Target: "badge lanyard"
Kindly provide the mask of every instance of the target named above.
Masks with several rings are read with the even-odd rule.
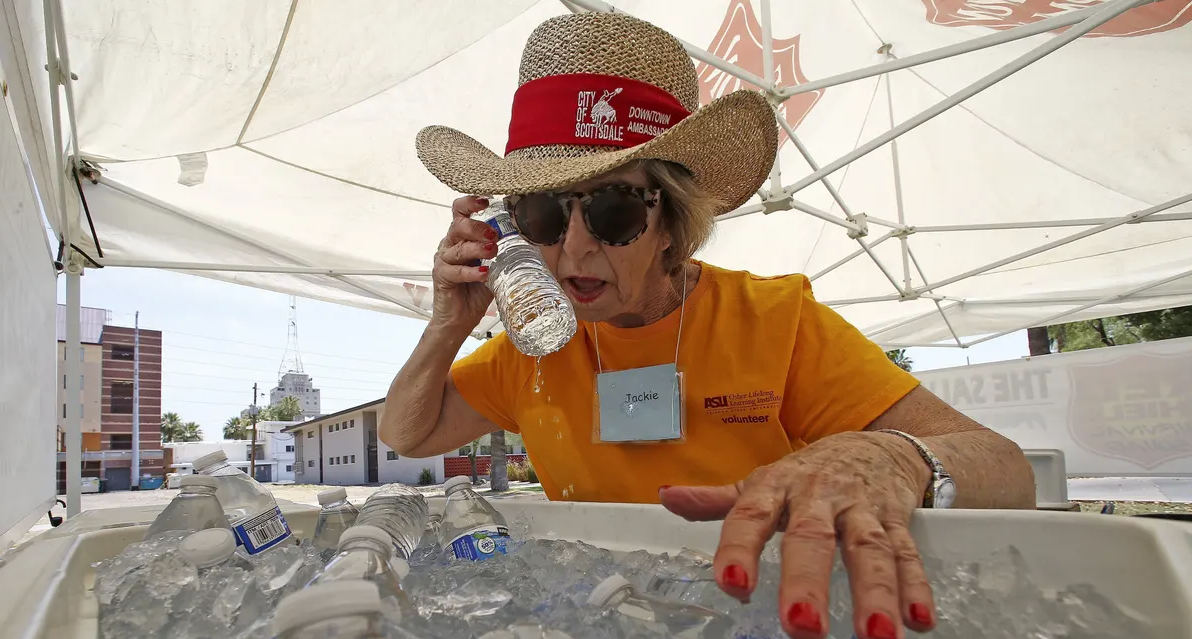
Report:
[[[643,443],[681,440],[685,437],[684,426],[683,377],[677,368],[687,296],[688,269],[685,263],[680,309],[679,326],[673,363],[604,373],[599,351],[598,324],[593,323],[593,334],[597,358],[596,395],[593,417],[593,441],[599,443]]]

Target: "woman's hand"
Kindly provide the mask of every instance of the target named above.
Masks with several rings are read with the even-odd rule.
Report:
[[[471,219],[471,215],[488,207],[488,199],[474,196],[464,196],[453,201],[451,225],[436,254],[432,274],[434,287],[432,323],[455,329],[470,331],[479,323],[494,298],[485,284],[488,276],[488,267],[475,265],[477,260],[495,257],[497,251],[496,232],[485,223]]]
[[[713,487],[668,487],[659,491],[664,507],[689,520],[725,520],[714,564],[717,582],[727,594],[746,600],[757,585],[759,555],[774,532],[781,529],[782,574],[779,608],[785,630],[794,638],[823,638],[828,630],[829,583],[838,539],[847,571],[854,605],[854,626],[858,639],[904,639],[903,624],[918,631],[930,630],[935,624],[932,592],[908,526],[913,511],[921,504],[932,473],[910,443],[894,435],[874,432],[855,432],[832,435],[759,470],[737,485]]]

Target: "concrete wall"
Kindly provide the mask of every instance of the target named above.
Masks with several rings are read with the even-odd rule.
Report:
[[[434,483],[442,483],[446,478],[444,474],[444,459],[441,455],[429,458],[417,458],[400,456],[394,453],[396,459],[390,460],[389,453],[393,451],[382,442],[378,442],[378,456],[379,482],[384,483],[399,483],[417,485],[423,468],[430,468],[434,474]]]
[[[99,433],[101,428],[102,395],[103,345],[83,343],[82,347],[83,351],[82,374],[83,404],[81,433]],[[59,429],[65,430],[64,408],[65,404],[65,342],[58,342],[58,360],[57,423]]]
[[[302,462],[300,472],[295,472],[295,482],[305,484],[323,484],[320,462],[322,460],[324,467],[327,461],[322,457],[319,428],[314,426],[295,431],[295,441],[301,457]]]

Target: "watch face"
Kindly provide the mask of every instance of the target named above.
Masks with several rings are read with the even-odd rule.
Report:
[[[956,497],[956,488],[952,478],[942,478],[937,480],[934,493],[933,508],[939,509],[951,507]]]

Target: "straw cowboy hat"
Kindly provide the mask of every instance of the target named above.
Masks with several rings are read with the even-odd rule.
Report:
[[[545,21],[530,35],[522,56],[505,157],[498,156],[471,137],[450,127],[432,126],[419,131],[415,144],[420,159],[435,177],[458,192],[481,195],[507,195],[557,189],[606,173],[636,159],[658,159],[678,163],[690,170],[699,186],[723,202],[717,215],[741,206],[756,192],[770,171],[777,151],[776,121],[766,99],[756,91],[739,90],[699,108],[699,86],[693,63],[677,39],[652,24],[624,14],[584,13],[557,17]]]

